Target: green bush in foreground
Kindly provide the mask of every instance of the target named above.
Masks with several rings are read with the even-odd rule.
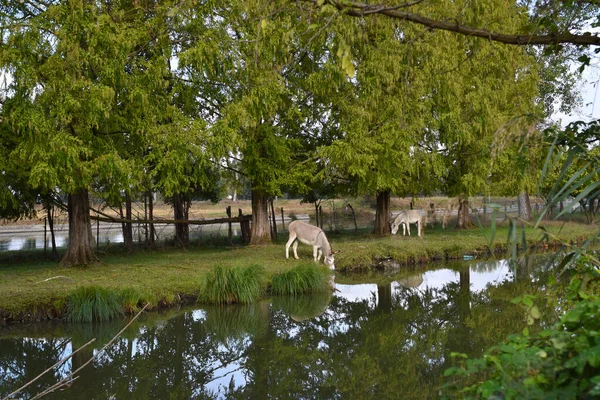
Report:
[[[265,281],[265,271],[263,267],[258,265],[254,265],[247,267],[242,267],[224,268],[221,264],[213,267],[202,284],[199,300],[203,302],[214,304],[227,304],[238,303],[247,304],[252,302],[259,298],[263,290],[263,286]]]
[[[537,399],[598,398],[600,394],[600,316],[600,298],[594,293],[599,277],[598,271],[589,264],[579,268],[580,274],[572,279],[569,289],[569,299],[575,303],[574,307],[563,315],[559,322],[552,327],[535,334],[529,334],[527,329],[521,334],[511,335],[506,343],[495,346],[488,350],[482,359],[465,359],[461,366],[448,369],[445,374],[454,380],[446,386],[446,395],[465,399],[478,398]],[[471,386],[463,387],[464,382],[474,380],[479,382]],[[537,307],[532,305],[531,309],[537,311]]]
[[[273,276],[271,290],[274,295],[293,295],[321,291],[325,291],[329,289],[328,281],[330,273],[326,268],[312,264],[306,264],[295,267],[290,270],[277,275]]]
[[[83,322],[100,321],[106,321],[119,315],[123,315],[123,310],[119,293],[115,290],[96,286],[89,286],[87,287],[80,287],[67,296],[66,305],[66,318],[71,321]]]

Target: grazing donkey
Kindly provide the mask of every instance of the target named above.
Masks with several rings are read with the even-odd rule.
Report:
[[[323,230],[320,228],[298,220],[295,220],[289,224],[288,228],[289,232],[289,239],[286,245],[286,258],[289,258],[289,247],[293,244],[294,258],[299,259],[297,252],[298,242],[313,246],[313,252],[314,262],[319,262],[322,254],[324,257],[323,261],[331,270],[335,269],[334,264],[334,255],[338,252],[332,253],[330,245]]]
[[[422,216],[420,212],[416,210],[403,210],[398,214],[394,220],[391,225],[391,230],[392,234],[396,234],[400,225],[403,224],[403,234],[406,235],[406,231],[408,228],[408,234],[410,237],[410,223],[417,223],[418,232],[418,236],[421,237],[423,233]]]

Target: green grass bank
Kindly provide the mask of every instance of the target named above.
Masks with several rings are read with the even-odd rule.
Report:
[[[312,260],[312,248],[301,244],[297,249],[301,260],[285,259],[285,243],[288,236],[280,233],[277,243],[263,246],[226,247],[207,244],[192,246],[188,250],[167,249],[152,251],[139,249],[133,254],[123,254],[119,249],[100,255],[100,264],[83,268],[61,268],[54,262],[40,260],[41,253],[0,253],[0,321],[23,321],[56,318],[65,318],[68,307],[90,287],[97,288],[95,293],[108,292],[98,302],[107,302],[120,313],[132,313],[148,301],[154,309],[185,303],[191,303],[203,299],[211,272],[217,266],[224,268],[260,266],[267,286],[271,287],[275,276],[275,283],[285,287],[286,282],[278,282],[283,274]],[[500,256],[506,254],[508,227],[497,227],[493,240],[490,231],[477,228],[464,231],[437,228],[426,229],[424,238],[399,236],[377,237],[366,231],[347,231],[327,234],[334,250],[341,250],[336,256],[336,271],[366,270],[381,265],[382,261],[393,259],[401,266],[409,266],[445,259],[459,259],[468,254],[483,258],[491,255]],[[596,233],[594,226],[576,223],[550,223],[545,225],[546,229],[563,241],[569,243],[582,242]],[[525,228],[528,246],[537,245],[542,236],[540,232]],[[335,281],[343,283],[344,275],[339,274]],[[288,282],[299,279],[287,276]]]

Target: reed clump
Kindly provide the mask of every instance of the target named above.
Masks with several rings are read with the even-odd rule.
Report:
[[[220,265],[212,266],[210,271],[202,282],[199,301],[212,304],[231,304],[235,303],[248,304],[257,300],[264,291],[265,283],[265,271],[263,267],[259,265],[251,265],[247,267],[242,267],[238,266],[231,268],[226,268]]]
[[[275,295],[293,295],[316,292],[320,292],[329,290],[329,280],[330,272],[326,268],[312,264],[301,264],[289,270],[273,276],[271,287],[271,292]]]
[[[83,322],[102,321],[106,321],[110,319],[123,314],[123,308],[121,303],[120,294],[117,290],[98,286],[88,286],[76,289],[67,296],[66,303],[66,318],[71,321]]]

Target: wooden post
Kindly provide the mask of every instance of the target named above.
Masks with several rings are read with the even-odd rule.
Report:
[[[355,231],[357,231],[357,225],[355,212],[353,208],[350,203],[347,203],[347,205],[350,209],[352,213],[354,223]]]
[[[232,224],[230,220],[228,223],[228,236],[230,247],[232,244]],[[226,209],[226,213],[229,219],[230,217],[231,219],[231,206],[227,206]]]
[[[323,229],[323,221],[322,206],[319,206],[319,218],[321,225],[321,229]]]
[[[97,227],[97,236],[96,241],[97,239],[97,244],[96,248],[97,254],[99,251],[99,225],[100,221],[98,220],[96,221]]]
[[[47,219],[48,218],[44,217],[44,258],[46,258],[47,244]]]
[[[281,211],[282,225],[282,231],[285,231],[284,214],[284,210],[283,207],[281,207]]]
[[[246,244],[250,242],[251,237],[250,222],[249,220],[244,220],[240,222],[241,233],[242,237],[242,242]],[[239,209],[239,217],[243,217],[242,210],[242,209]]]

